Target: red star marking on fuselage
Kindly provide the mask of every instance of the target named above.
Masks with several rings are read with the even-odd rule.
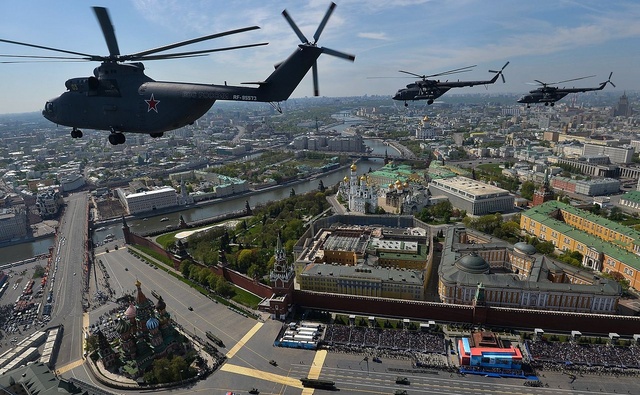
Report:
[[[159,100],[155,100],[154,97],[154,96],[152,92],[150,99],[144,101],[148,104],[148,112],[150,112],[152,110],[158,113],[157,105],[161,102]]]

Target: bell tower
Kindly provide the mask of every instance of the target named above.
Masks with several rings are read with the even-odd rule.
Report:
[[[534,192],[533,201],[533,206],[539,205],[543,203],[554,199],[554,195],[553,191],[550,186],[548,170],[545,170],[545,174],[543,186]]]
[[[275,259],[274,268],[270,275],[270,278],[274,292],[279,293],[286,292],[290,289],[292,289],[294,273],[292,266],[287,264],[286,255],[285,251],[282,245],[282,241],[280,235],[278,235],[277,244],[275,250]]]
[[[281,236],[278,234],[277,244],[275,250],[275,259],[274,268],[270,274],[270,278],[273,294],[269,301],[269,311],[275,318],[284,320],[291,309],[292,305],[292,298],[295,272],[292,265],[288,264],[286,258],[286,254],[282,244]]]

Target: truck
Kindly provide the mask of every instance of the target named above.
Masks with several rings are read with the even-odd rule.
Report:
[[[221,347],[225,347],[225,346],[221,339],[220,339],[211,332],[210,331],[206,331],[206,335],[208,339],[215,343],[217,345]]]
[[[300,380],[303,386],[306,387],[316,388],[323,389],[335,389],[335,382],[334,382],[330,380],[314,379],[308,378],[301,378]]]

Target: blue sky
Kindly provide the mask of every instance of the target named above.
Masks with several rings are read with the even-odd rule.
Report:
[[[551,82],[592,75],[596,77],[570,83],[566,86],[596,86],[612,72],[617,89],[607,86],[606,91],[640,90],[640,1],[599,0],[336,0],[337,7],[317,44],[356,55],[355,63],[324,55],[318,61],[321,96],[389,95],[412,82],[412,78],[369,78],[374,77],[403,77],[397,70],[405,70],[420,74],[432,74],[477,63],[472,71],[454,76],[463,80],[483,80],[492,77],[486,70],[500,68],[507,61],[511,62],[505,71],[507,83],[459,89],[456,93],[508,92],[523,93],[534,88],[526,83],[536,80]],[[257,24],[261,29],[182,48],[190,50],[263,42],[269,42],[267,46],[214,54],[204,58],[145,62],[147,75],[156,80],[238,85],[242,82],[263,80],[273,71],[273,65],[285,59],[300,42],[280,13],[286,8],[306,36],[311,38],[329,5],[330,1],[212,0],[112,0],[98,3],[82,1],[5,0],[0,3],[0,38],[100,55],[108,53],[99,25],[90,7],[96,5],[108,7],[121,53],[128,54],[200,36]],[[64,82],[69,78],[90,76],[97,62],[47,63],[0,64],[0,113],[40,111],[46,100],[65,92]],[[0,43],[0,54],[57,55],[51,52]],[[294,93],[293,97],[313,96],[310,73]]]

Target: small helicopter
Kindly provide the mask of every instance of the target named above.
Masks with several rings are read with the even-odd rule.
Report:
[[[110,130],[109,141],[112,145],[124,144],[126,139],[123,132],[148,134],[152,137],[162,137],[164,132],[192,124],[209,110],[217,100],[268,102],[278,111],[282,112],[278,102],[287,100],[309,70],[313,71],[314,95],[319,96],[318,83],[317,60],[322,53],[353,61],[355,56],[323,47],[316,44],[337,4],[332,3],[313,36],[314,42],[308,41],[285,9],[282,14],[302,42],[286,60],[276,65],[271,75],[265,81],[242,83],[259,85],[252,87],[155,81],[144,74],[144,66],[141,61],[185,58],[203,56],[214,52],[266,45],[262,43],[198,51],[162,53],[169,50],[216,38],[257,29],[258,25],[205,36],[131,54],[121,55],[107,8],[93,7],[107,44],[109,55],[101,56],[3,39],[1,42],[63,53],[68,56],[18,56],[4,55],[4,57],[58,60],[81,60],[102,62],[94,71],[93,76],[68,79],[65,84],[67,90],[58,97],[47,101],[42,112],[44,117],[54,123],[71,127],[71,137],[82,138],[82,129]]]
[[[406,88],[400,89],[393,97],[394,100],[399,100],[404,101],[405,107],[408,106],[407,101],[426,100],[428,105],[433,104],[434,100],[441,96],[452,88],[456,88],[479,85],[486,85],[495,83],[500,76],[505,83],[503,71],[510,62],[508,62],[499,70],[489,70],[489,72],[497,74],[491,80],[481,81],[448,81],[432,80],[428,78],[455,74],[470,71],[475,65],[464,67],[430,75],[420,75],[406,71],[398,71],[422,79],[406,86]]]
[[[524,95],[517,100],[518,103],[526,103],[528,109],[531,103],[544,103],[545,106],[554,106],[555,102],[563,98],[570,93],[593,91],[602,90],[608,84],[615,86],[610,80],[613,72],[611,72],[607,81],[601,83],[598,87],[588,88],[560,88],[553,86],[558,84],[590,78],[595,76],[588,76],[571,79],[553,83],[545,83],[539,80],[535,80],[541,87],[530,91],[529,94]]]

